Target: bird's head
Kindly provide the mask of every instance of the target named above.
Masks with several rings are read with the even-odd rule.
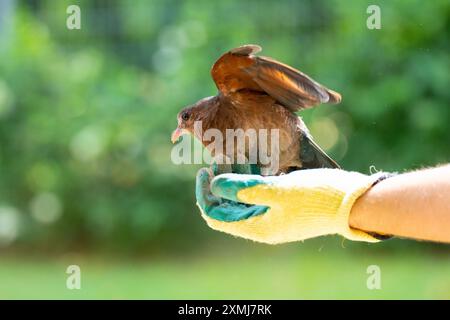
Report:
[[[195,129],[194,125],[196,121],[204,121],[208,118],[208,114],[212,111],[216,101],[215,97],[210,97],[202,99],[193,105],[185,108],[180,111],[177,116],[178,125],[176,129],[172,132],[171,139],[172,143],[176,143],[182,135],[189,134],[195,135]]]

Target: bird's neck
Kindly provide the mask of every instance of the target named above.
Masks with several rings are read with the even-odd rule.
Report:
[[[199,108],[196,110],[197,116],[198,121],[201,121],[207,124],[211,123],[216,117],[218,110],[218,104],[214,102],[216,101],[210,101],[212,102],[206,104],[200,105],[196,108]]]
[[[201,141],[204,146],[210,143],[210,141],[204,141],[203,138],[204,133],[209,129],[222,129],[218,127],[220,125],[219,120],[220,120],[219,111],[219,106],[211,100],[212,103],[205,104],[203,105],[197,106],[196,115],[197,113],[196,120],[197,121],[201,122],[201,126],[199,126],[198,122],[194,129],[194,137]]]

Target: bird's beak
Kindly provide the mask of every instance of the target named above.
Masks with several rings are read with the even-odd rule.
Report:
[[[173,144],[174,143],[178,142],[179,138],[183,135],[187,133],[185,129],[180,129],[182,128],[177,127],[173,132],[171,136],[171,140]]]

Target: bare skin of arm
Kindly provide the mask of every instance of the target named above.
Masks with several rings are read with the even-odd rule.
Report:
[[[415,239],[450,243],[450,165],[445,165],[440,167],[401,174],[384,180],[375,185],[355,202],[349,217],[349,223],[352,228],[396,236]]]

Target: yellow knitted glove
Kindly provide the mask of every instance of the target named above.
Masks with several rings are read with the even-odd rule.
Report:
[[[336,169],[314,169],[297,171],[284,175],[272,177],[263,177],[255,175],[229,174],[223,174],[216,177],[211,181],[212,173],[209,169],[201,169],[197,177],[197,202],[202,212],[202,216],[211,228],[241,237],[264,243],[275,244],[302,240],[328,234],[339,234],[350,240],[372,242],[380,241],[371,235],[363,231],[350,228],[348,222],[350,211],[356,199],[369,189],[383,174],[368,175]],[[205,196],[209,186],[213,193]],[[254,204],[254,206],[242,204]]]

